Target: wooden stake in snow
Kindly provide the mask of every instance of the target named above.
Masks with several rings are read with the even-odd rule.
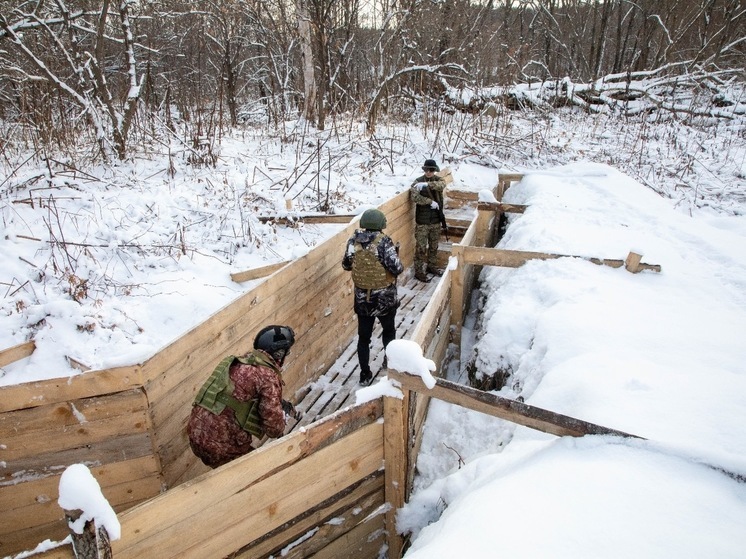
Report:
[[[110,539],[120,539],[121,527],[115,513],[101,491],[99,484],[86,466],[82,464],[73,464],[64,471],[60,479],[58,504],[63,508],[69,527],[76,559],[112,559]]]
[[[85,522],[82,533],[77,533],[72,527],[70,530],[71,537],[76,559],[112,559],[112,552],[108,533],[103,526],[96,529],[95,521],[92,519]],[[77,522],[83,514],[83,510],[65,510],[65,517],[70,527]]]
[[[625,269],[632,273],[637,273],[639,270],[639,266],[641,261],[642,255],[636,252],[631,251],[628,255],[625,261]]]

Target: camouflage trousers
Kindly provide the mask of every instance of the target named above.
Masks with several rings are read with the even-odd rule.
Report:
[[[426,266],[436,267],[438,246],[440,238],[441,225],[437,223],[435,224],[425,225],[415,224],[415,239],[416,245],[415,250],[414,261],[415,271],[423,271]]]

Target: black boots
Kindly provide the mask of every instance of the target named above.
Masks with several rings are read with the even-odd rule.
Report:
[[[420,281],[426,283],[430,281],[430,277],[427,275],[428,273],[439,277],[443,275],[443,271],[433,266],[426,265],[428,266],[415,266],[415,278]]]
[[[372,383],[373,377],[372,372],[369,370],[361,370],[359,384],[364,386],[368,386]]]

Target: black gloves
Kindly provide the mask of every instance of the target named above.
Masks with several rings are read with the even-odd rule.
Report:
[[[288,401],[283,399],[281,403],[282,408],[286,416],[293,418],[298,422],[302,417],[302,413],[296,410],[292,403]]]

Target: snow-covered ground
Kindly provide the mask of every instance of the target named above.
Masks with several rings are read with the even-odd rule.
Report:
[[[33,355],[0,369],[0,386],[77,373],[68,357],[95,369],[142,361],[252,286],[231,282],[230,273],[299,256],[338,230],[339,226],[300,225],[294,228],[260,222],[259,215],[288,215],[287,200],[291,198],[294,212],[358,213],[406,188],[429,156],[452,168],[456,181],[477,189],[493,188],[500,170],[528,172],[528,177],[508,191],[507,201],[530,205],[526,214],[513,216],[501,247],[620,259],[633,249],[663,271],[634,274],[575,259],[533,261],[516,270],[488,269],[484,274],[483,316],[467,326],[464,363],[477,352],[481,372],[510,369],[514,375],[501,393],[547,409],[638,435],[647,441],[587,437],[581,440],[558,439],[434,401],[418,466],[417,490],[400,519],[400,527],[418,534],[407,557],[493,556],[536,557],[739,557],[745,548],[746,486],[731,476],[746,475],[745,384],[746,270],[746,146],[744,121],[719,121],[697,131],[671,121],[634,123],[605,116],[561,111],[551,115],[517,115],[467,136],[457,116],[448,131],[381,127],[375,140],[358,133],[290,131],[291,143],[248,130],[224,137],[215,167],[190,166],[186,153],[151,153],[111,167],[76,168],[68,161],[2,163],[0,281],[5,296],[0,304],[0,350],[33,339],[37,347]],[[464,368],[454,367],[448,377],[465,383]]]
[[[533,173],[508,191],[505,201],[530,205],[525,214],[512,214],[501,248],[623,260],[630,250],[644,255],[643,262],[661,265],[661,272],[645,271],[635,274],[573,258],[530,262],[517,269],[488,268],[482,276],[485,295],[480,323],[472,326],[473,353],[479,372],[513,371],[500,396],[523,397],[528,404],[643,437],[646,441],[610,437],[558,438],[437,401],[432,402],[418,464],[417,490],[400,516],[400,529],[418,534],[406,557],[444,558],[462,554],[471,557],[742,557],[746,539],[746,346],[746,218],[710,215],[691,218],[674,210],[669,202],[609,166],[580,163]],[[449,371],[450,380],[465,382],[462,369]]]

